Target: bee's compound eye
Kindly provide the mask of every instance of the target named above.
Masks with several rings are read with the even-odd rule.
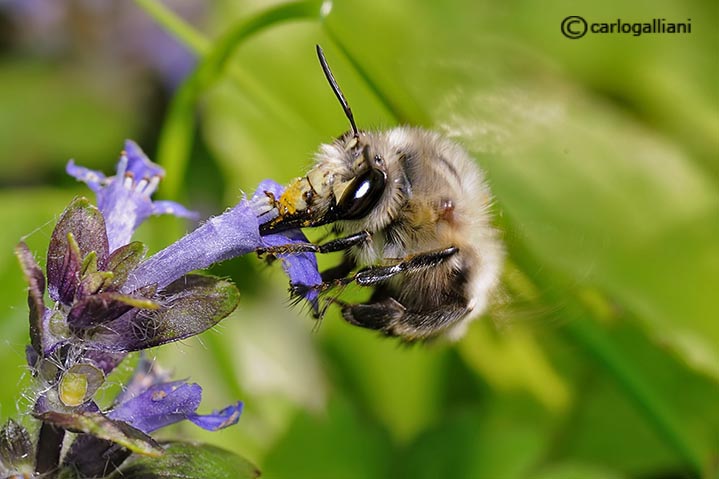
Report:
[[[383,193],[386,181],[386,175],[383,171],[372,168],[355,178],[345,191],[335,208],[335,212],[338,219],[351,220],[359,219],[367,215],[376,204]]]

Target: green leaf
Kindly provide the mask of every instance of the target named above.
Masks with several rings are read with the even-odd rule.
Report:
[[[656,475],[663,471],[676,471],[690,477],[699,473],[691,473],[691,464],[710,477],[710,471],[716,471],[713,460],[719,450],[716,433],[719,429],[719,413],[715,406],[719,399],[719,389],[711,378],[688,369],[681,359],[666,352],[665,347],[653,343],[636,323],[627,321],[613,325],[607,332],[578,331],[582,329],[589,329],[587,320],[579,320],[584,326],[578,324],[565,327],[567,343],[573,346],[588,340],[603,342],[596,349],[606,348],[609,344],[614,351],[594,356],[601,369],[581,369],[572,374],[577,385],[574,402],[563,430],[565,440],[555,446],[555,457],[570,458],[583,463],[611,465],[612,470],[624,473],[631,477]],[[602,370],[617,368],[615,372],[606,375]],[[639,383],[628,387],[626,381],[634,381]],[[621,364],[606,364],[621,359]]]
[[[106,262],[105,269],[113,273],[113,277],[109,287],[118,288],[126,282],[128,276],[143,259],[147,251],[147,247],[142,243],[138,241],[134,241],[126,245],[121,246],[111,253]]]
[[[35,415],[37,419],[75,433],[87,433],[99,438],[114,442],[136,453],[148,456],[157,457],[163,455],[163,449],[151,437],[139,430],[123,422],[110,419],[100,413],[82,412],[65,413],[54,411],[50,411]]]
[[[319,479],[341,478],[346,479],[375,479],[389,476],[391,461],[391,443],[388,435],[365,417],[350,403],[344,398],[339,397],[330,403],[326,413],[313,415],[306,412],[298,413],[284,437],[278,443],[265,461],[264,471],[267,477],[282,478],[313,477]]]
[[[120,295],[116,299],[128,305],[146,309],[130,320],[122,316],[115,320],[96,327],[90,335],[93,341],[115,351],[136,351],[191,337],[207,330],[229,315],[238,306],[240,294],[235,285],[230,282],[215,277],[197,274],[188,274],[172,283],[159,293],[163,300],[157,302],[143,299]],[[161,307],[156,309],[158,303]]]
[[[123,74],[113,76],[113,81],[101,81],[74,61],[52,61],[42,55],[19,54],[8,57],[2,64],[3,74],[0,78],[0,103],[4,106],[0,111],[0,148],[5,154],[2,176],[6,185],[19,184],[36,184],[40,181],[61,177],[68,158],[81,158],[84,165],[108,167],[117,157],[117,151],[126,135],[131,137],[141,130],[136,121],[140,97],[133,92],[130,80],[123,79]],[[38,60],[42,57],[46,59],[45,64]]]
[[[484,478],[525,479],[535,464],[539,462],[551,439],[551,424],[537,404],[518,395],[504,395],[469,406],[446,411],[444,418],[435,427],[429,428],[412,443],[398,462],[398,467],[401,473],[396,476],[423,479],[443,477],[462,479]]]
[[[194,126],[194,115],[196,104],[201,94],[224,74],[228,62],[237,48],[248,38],[270,27],[287,21],[314,18],[319,18],[321,1],[306,1],[304,2],[290,2],[269,8],[235,25],[222,35],[202,57],[200,63],[193,73],[187,78],[174,97],[161,134],[156,161],[164,166],[169,174],[163,190],[170,196],[176,195],[180,182],[184,176],[191,149]],[[184,28],[179,28],[175,18],[158,8],[150,1],[144,0],[139,3],[159,22],[170,31],[184,31],[181,36],[194,45],[197,51],[205,50],[204,43],[194,31],[190,34]],[[240,69],[235,68],[231,72],[232,78],[244,90],[252,93],[253,98],[264,105],[276,110],[276,104],[272,95],[267,93],[260,83],[255,82]]]
[[[161,324],[167,325],[167,333],[173,335],[172,340],[183,339],[200,333],[213,326],[232,312],[238,306],[240,294],[236,287],[231,282],[210,276],[197,274],[189,274],[180,278],[166,287],[161,293],[165,300],[164,308],[160,309],[154,319]]]
[[[602,467],[579,463],[571,463],[567,462],[553,465],[544,468],[539,472],[528,477],[527,479],[619,479],[623,479],[627,476],[614,472],[610,471]]]
[[[251,463],[242,457],[215,446],[193,444],[178,442],[172,442],[164,445],[165,453],[161,458],[152,458],[137,456],[132,456],[121,469],[111,475],[108,479],[241,479],[256,478],[260,476],[259,470]]]

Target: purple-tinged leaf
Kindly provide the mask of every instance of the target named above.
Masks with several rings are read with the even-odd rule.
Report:
[[[113,321],[132,309],[157,310],[161,306],[156,302],[141,296],[127,295],[110,291],[84,296],[75,302],[68,314],[67,321],[71,329],[77,333],[85,329]]]
[[[44,348],[44,339],[46,334],[50,334],[46,330],[46,319],[48,311],[44,303],[45,278],[43,273],[26,244],[22,242],[15,247],[15,253],[20,263],[23,273],[28,284],[28,300],[31,344],[33,349],[37,354],[41,354]]]
[[[101,350],[87,349],[83,354],[84,358],[89,361],[103,371],[106,376],[128,355],[124,352],[113,352]]]
[[[77,241],[76,241],[72,232],[68,232],[66,236],[66,249],[61,270],[61,274],[58,285],[58,301],[66,305],[72,304],[80,279],[82,258]],[[52,286],[51,288],[51,298],[52,296]]]
[[[143,259],[147,251],[147,247],[141,242],[135,241],[120,247],[110,254],[106,263],[106,270],[112,272],[114,276],[109,287],[112,289],[119,289],[126,281],[129,275]]]
[[[43,422],[71,432],[91,434],[96,437],[116,443],[136,453],[154,457],[162,455],[163,451],[160,445],[148,435],[124,422],[111,419],[100,413],[80,411],[69,413],[54,411],[48,411],[34,416]]]
[[[92,347],[117,351],[133,351],[145,349],[197,335],[215,325],[235,309],[239,301],[239,290],[230,282],[209,276],[190,274],[182,277],[158,293],[161,308],[155,311],[144,311],[132,310],[119,318],[100,327],[88,339]]]
[[[51,299],[61,301],[61,291],[67,287],[64,282],[72,280],[71,269],[75,268],[79,269],[79,263],[68,263],[68,253],[72,248],[68,239],[68,233],[71,233],[77,245],[80,257],[80,261],[89,253],[93,251],[97,254],[98,269],[103,269],[108,253],[108,244],[104,219],[99,210],[90,204],[86,198],[76,198],[66,209],[57,224],[53,232],[48,249],[47,263],[48,283],[48,288]]]
[[[29,434],[26,429],[12,419],[8,419],[4,426],[0,430],[0,469],[3,465],[7,470],[13,470],[19,472],[23,471],[31,473],[34,457],[34,447]]]

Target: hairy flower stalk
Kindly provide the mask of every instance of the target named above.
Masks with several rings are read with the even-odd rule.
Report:
[[[163,453],[163,448],[148,435],[158,428],[186,419],[205,429],[216,430],[236,423],[242,410],[241,401],[204,417],[196,413],[202,394],[201,386],[171,379],[143,358],[130,383],[109,409],[102,410],[93,399],[106,377],[129,353],[194,336],[213,326],[232,312],[239,302],[239,293],[233,284],[220,278],[192,273],[216,262],[272,246],[307,241],[300,232],[260,237],[257,211],[247,199],[147,259],[145,246],[130,239],[138,226],[152,214],[169,214],[192,219],[197,215],[177,203],[150,199],[164,172],[147,158],[135,143],[128,141],[117,165],[116,175],[108,177],[70,162],[66,168],[69,174],[84,182],[97,194],[97,208],[84,198],[75,198],[65,211],[52,232],[44,273],[24,242],[15,249],[29,286],[30,339],[26,357],[39,386],[32,414],[42,422],[36,445],[32,444],[23,428],[10,420],[0,432],[0,473],[1,477],[34,473],[56,475],[65,468],[85,477],[102,477],[120,466],[132,452],[156,457]],[[282,255],[283,266],[293,285],[315,285],[321,281],[313,253]],[[63,455],[62,445],[66,430],[78,434]],[[281,189],[278,184],[265,181],[258,191]],[[316,308],[317,297],[307,287],[309,303]],[[45,303],[46,290],[51,306]]]

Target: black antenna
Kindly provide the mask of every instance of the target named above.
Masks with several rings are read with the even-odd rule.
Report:
[[[354,136],[358,139],[359,133],[355,123],[351,109],[349,106],[347,101],[339,87],[332,73],[324,55],[322,48],[318,45],[316,45],[316,49],[318,57],[324,73],[332,89],[339,101],[351,125]]]

